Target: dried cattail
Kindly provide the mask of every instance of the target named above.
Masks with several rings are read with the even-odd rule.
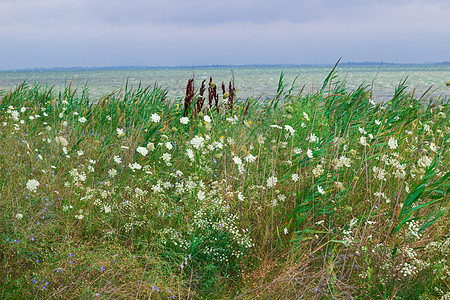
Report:
[[[188,83],[186,89],[186,93],[184,103],[184,110],[183,115],[185,118],[188,114],[193,101],[194,95],[194,79],[192,78],[188,80]]]
[[[234,100],[235,88],[231,81],[229,83],[229,88],[228,105],[231,112],[233,109],[234,104]]]
[[[200,112],[201,111],[203,107],[204,99],[203,95],[205,90],[205,81],[207,80],[203,80],[200,90],[199,95],[197,98],[196,105],[196,114]]]
[[[210,77],[210,80],[208,90],[208,104],[211,109],[212,105],[212,100],[214,99],[213,88],[214,83],[212,81],[212,77]]]

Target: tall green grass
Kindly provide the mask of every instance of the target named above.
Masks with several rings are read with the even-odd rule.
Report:
[[[0,182],[2,189],[0,215],[0,296],[7,299],[76,298],[128,298],[239,299],[350,298],[443,299],[450,296],[450,239],[449,233],[450,153],[449,99],[418,99],[408,92],[406,81],[401,82],[388,103],[374,103],[370,88],[364,85],[349,91],[333,70],[318,89],[305,94],[295,83],[286,83],[281,74],[276,98],[266,101],[255,99],[238,100],[231,82],[227,92],[224,83],[220,97],[211,79],[206,102],[205,86],[198,90],[190,80],[186,99],[167,99],[167,92],[159,86],[128,88],[105,95],[99,99],[90,99],[88,90],[76,91],[70,85],[58,94],[48,88],[23,84],[10,92],[1,91],[0,114]]]

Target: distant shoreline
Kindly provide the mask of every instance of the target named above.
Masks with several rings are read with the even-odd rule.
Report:
[[[67,71],[90,70],[140,70],[163,69],[207,69],[230,68],[303,68],[332,67],[336,64],[242,64],[238,65],[228,64],[215,64],[211,65],[206,65],[162,66],[109,66],[85,67],[81,66],[69,67],[52,67],[46,68],[42,67],[32,68],[24,68],[0,70],[0,73],[19,72],[42,71]],[[450,61],[443,61],[445,62],[423,63],[403,63],[381,62],[343,62],[338,64],[338,66],[343,67],[385,66],[409,67],[414,66],[446,66],[450,65]]]

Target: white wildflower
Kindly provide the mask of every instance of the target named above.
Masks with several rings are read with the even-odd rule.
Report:
[[[208,123],[212,123],[210,122],[212,121],[210,116],[206,115],[204,117],[204,121]]]
[[[11,112],[11,115],[15,121],[19,121],[19,115],[20,115],[18,111],[14,110]]]
[[[265,141],[266,138],[262,135],[260,134],[258,134],[257,138],[257,142],[261,145],[263,145]]]
[[[244,157],[244,159],[247,163],[251,163],[255,162],[255,161],[257,157],[252,155],[253,154],[248,153],[246,157]]]
[[[244,201],[245,199],[245,198],[242,193],[242,192],[239,191],[238,194],[238,198],[240,201]]]
[[[170,162],[171,158],[171,154],[167,153],[164,153],[162,156],[162,158],[166,164]]]
[[[238,156],[234,156],[233,159],[234,163],[237,165],[242,165],[242,161]]]
[[[151,189],[152,189],[154,193],[158,193],[163,192],[163,188],[162,188],[160,183],[155,184],[157,185],[152,185]]]
[[[32,192],[35,192],[36,191],[38,186],[40,185],[39,181],[38,181],[34,179],[30,179],[32,180],[28,180],[26,184],[26,188]]]
[[[299,175],[295,173],[291,175],[291,177],[292,181],[297,182],[299,179]]]
[[[114,169],[110,169],[108,172],[109,176],[111,177],[115,177],[117,175],[117,171]]]
[[[389,145],[390,149],[395,150],[398,146],[397,139],[396,139],[392,137],[391,136],[388,142],[388,147]]]
[[[313,133],[311,133],[308,139],[310,142],[314,143],[319,141],[319,138]]]
[[[144,147],[139,147],[135,150],[143,156],[146,156],[148,153],[148,149]]]
[[[429,146],[430,146],[430,150],[436,153],[437,153],[437,148],[435,143],[431,142]]]
[[[320,186],[317,187],[319,193],[323,195],[325,194],[325,190]]]
[[[157,123],[159,123],[161,119],[161,118],[158,114],[154,113],[150,116],[152,122]]]
[[[193,161],[194,161],[194,153],[192,149],[187,149],[186,153],[190,160]]]
[[[180,118],[180,123],[185,125],[188,124],[189,120],[189,118],[187,117],[184,117]]]
[[[424,157],[419,158],[418,163],[419,167],[426,168],[427,168],[431,165],[432,161],[432,159],[431,158],[427,156],[422,156]]]
[[[205,198],[205,193],[201,190],[200,189],[197,195],[198,199],[201,201],[203,201]]]
[[[313,154],[312,150],[308,149],[307,152],[307,157],[311,159],[313,158]]]
[[[190,142],[191,146],[192,144],[194,148],[198,149],[203,147],[204,143],[204,138],[202,137],[200,137],[196,135]]]
[[[137,187],[136,189],[135,187],[135,192],[137,196],[143,196],[145,193],[146,192],[141,189]]]
[[[63,137],[63,136],[59,136],[55,138],[55,142],[58,144],[62,145],[64,147],[68,146],[68,142],[67,142],[66,138]]]
[[[135,163],[127,165],[131,168],[131,169],[134,173],[135,171],[136,170],[140,170],[142,167],[140,164],[135,162]]]
[[[84,117],[81,117],[77,120],[81,123],[84,123],[88,120]]]
[[[287,132],[288,130],[290,134],[293,135],[294,135],[295,131],[290,125],[285,125],[284,128]]]
[[[359,132],[363,135],[367,134],[367,133],[363,128],[359,127],[358,128]]]
[[[118,137],[122,137],[126,134],[124,134],[124,130],[120,128],[118,128],[117,127],[116,132],[118,136]]]
[[[310,121],[310,119],[306,112],[303,112],[303,114],[304,118],[308,121]]]
[[[151,142],[149,142],[146,147],[149,151],[153,151],[155,149],[155,145]]]
[[[104,205],[103,209],[105,213],[110,213],[112,210],[111,206],[107,205]]]
[[[383,169],[376,166],[374,166],[373,169],[374,174],[377,179],[386,181],[386,178],[385,178],[387,174],[387,172]]]
[[[318,177],[322,175],[324,172],[323,166],[320,164],[319,164],[312,170],[312,174],[313,172],[314,177]]]
[[[121,158],[117,155],[115,155],[114,154],[113,159],[117,164],[121,164],[122,162]]]
[[[267,181],[267,186],[270,188],[274,187],[277,183],[277,177],[273,176],[272,176],[268,178]]]
[[[365,136],[361,136],[359,142],[361,145],[365,146],[369,146],[369,145],[366,140],[366,137]]]

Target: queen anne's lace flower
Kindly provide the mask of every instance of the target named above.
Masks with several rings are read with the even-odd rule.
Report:
[[[204,139],[203,137],[195,136],[190,142],[191,146],[192,144],[194,148],[198,149],[203,147],[204,143]]]
[[[184,117],[180,118],[180,123],[185,125],[188,124],[189,120],[189,118],[187,117]]]
[[[136,150],[137,152],[144,156],[146,156],[148,153],[148,149],[144,147],[138,147]]]
[[[388,142],[388,144],[390,148],[390,149],[395,150],[398,146],[397,140],[395,138],[391,137]]]
[[[277,183],[277,177],[273,176],[272,176],[268,178],[267,181],[267,186],[270,188],[274,187]]]
[[[26,188],[32,192],[35,192],[36,191],[38,186],[40,185],[39,181],[35,180],[36,179],[31,179],[30,181],[29,179],[26,185]]]
[[[154,113],[150,116],[152,122],[157,123],[159,123],[161,119],[161,118],[158,114]]]

